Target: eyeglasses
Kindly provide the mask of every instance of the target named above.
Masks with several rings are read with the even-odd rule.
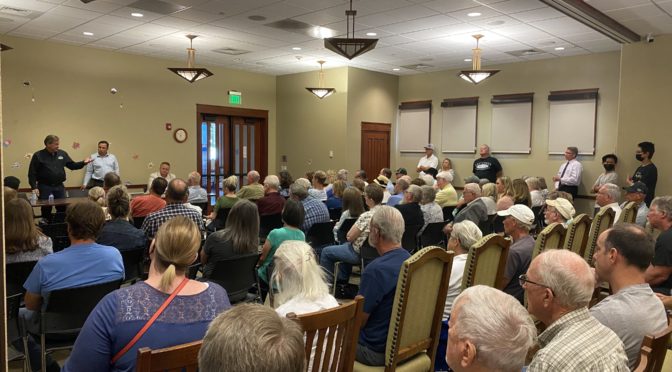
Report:
[[[554,294],[553,289],[547,285],[535,282],[528,279],[527,274],[523,274],[519,276],[519,283],[521,286],[522,287],[527,283],[528,283],[540,286],[546,288],[550,289],[552,294]]]

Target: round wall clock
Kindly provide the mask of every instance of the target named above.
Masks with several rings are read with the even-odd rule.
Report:
[[[187,140],[188,136],[188,135],[187,131],[183,128],[179,128],[174,131],[174,138],[176,142],[181,143],[185,142]]]

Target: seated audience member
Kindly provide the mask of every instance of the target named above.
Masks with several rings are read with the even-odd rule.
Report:
[[[18,198],[18,195],[17,191],[12,188],[5,186],[3,187],[4,191],[4,197],[3,199],[5,204],[6,204],[10,201]]]
[[[88,190],[88,199],[99,205],[104,211],[106,204],[105,191],[102,187],[96,186]]]
[[[103,181],[103,189],[106,191],[115,186],[123,184],[122,183],[120,176],[116,173],[112,172],[109,172],[104,176]]]
[[[263,197],[257,201],[257,207],[260,216],[271,215],[276,215],[281,213],[286,199],[279,194],[280,182],[277,176],[273,175],[270,175],[265,177],[263,184],[264,190],[264,197]]]
[[[450,274],[448,290],[445,303],[439,342],[435,362],[435,371],[448,371],[445,356],[448,337],[448,323],[455,299],[460,294],[462,281],[469,250],[474,244],[482,238],[482,231],[472,222],[467,220],[454,225],[453,230],[447,244],[447,250],[455,252],[454,255]]]
[[[430,174],[426,174],[420,177],[419,178],[424,181],[426,185],[433,186],[434,186],[435,182],[435,178],[431,175]],[[417,185],[420,186],[422,185]]]
[[[166,206],[166,202],[161,197],[168,185],[166,179],[159,177],[153,180],[149,190],[149,194],[137,196],[132,199],[130,207],[132,217],[145,217],[151,213],[155,212],[162,209]]]
[[[367,184],[368,186],[368,178],[365,170],[361,169],[359,171],[358,169],[355,173],[354,179],[358,179],[363,181],[366,187]]]
[[[329,293],[329,288],[325,281],[325,274],[317,261],[312,247],[304,241],[289,240],[282,243],[275,252],[273,261],[274,265],[271,282],[278,291],[274,298],[274,305],[277,313],[282,316],[292,313],[300,315],[326,309],[337,307],[339,302]]]
[[[657,197],[652,201],[647,218],[652,227],[661,231],[656,241],[653,259],[646,271],[645,276],[646,280],[654,291],[662,294],[669,295],[672,288],[672,196]]]
[[[386,185],[384,185],[384,186],[391,195],[394,191],[394,184],[392,181],[392,170],[389,168],[384,168],[380,170],[379,176],[383,176],[388,180]]]
[[[312,182],[305,178],[299,178],[293,183],[296,183],[302,186],[307,190],[310,190],[312,187]],[[291,184],[290,186],[290,198],[291,196]]]
[[[410,182],[406,181],[403,177],[396,182],[394,189],[394,193],[388,199],[386,205],[390,206],[394,206],[402,202],[404,197],[404,193],[408,188],[410,186]]]
[[[68,205],[66,212],[66,219],[68,235],[71,245],[63,250],[46,256],[39,260],[24,284],[25,291],[25,308],[20,308],[20,316],[25,319],[28,332],[32,335],[39,334],[39,320],[40,312],[49,297],[49,293],[56,290],[100,284],[123,279],[124,269],[121,253],[113,247],[104,246],[94,242],[105,221],[105,216],[99,205],[87,200]],[[29,342],[29,352],[32,367],[39,369],[41,365],[39,343],[35,343],[31,335]],[[47,359],[47,371],[57,368],[56,363]],[[91,370],[86,367],[79,370]]]
[[[312,181],[314,177],[315,171],[307,171],[304,175],[304,177],[303,178],[308,181],[309,184],[311,184],[311,186],[307,188],[310,189],[312,186]]]
[[[513,180],[512,184],[514,192],[513,199],[514,197],[514,204],[521,204],[526,206],[531,207],[531,196],[526,182],[519,178]]]
[[[327,174],[323,171],[319,170],[314,172],[313,177],[311,183],[312,188],[308,190],[309,194],[314,198],[318,200],[323,202],[327,200],[327,194],[325,188],[327,185]]]
[[[232,175],[224,180],[222,186],[224,194],[223,196],[219,197],[213,209],[213,211],[208,217],[209,219],[214,220],[216,219],[218,211],[221,209],[229,209],[233,207],[240,199],[236,194],[236,190],[238,185],[238,176]]]
[[[440,172],[445,171],[450,173],[454,180],[455,175],[455,172],[453,168],[452,167],[452,163],[450,159],[448,158],[444,158],[441,164],[441,166],[439,170],[438,171]]]
[[[3,180],[3,186],[13,189],[18,192],[20,185],[20,179],[16,177],[12,176],[6,176]]]
[[[496,212],[504,210],[506,210],[515,204],[514,201],[513,197],[507,195],[506,195],[499,197],[496,203]]]
[[[166,191],[166,205],[163,209],[149,214],[143,222],[142,228],[149,239],[153,239],[160,226],[167,221],[177,216],[184,216],[192,220],[202,232],[205,228],[201,214],[194,210],[185,206],[188,193],[188,189],[186,183],[180,179],[175,179],[170,182]]]
[[[5,244],[5,264],[20,262],[36,261],[49,254],[53,253],[53,249],[52,240],[41,232],[38,226],[36,226],[33,220],[33,211],[31,206],[26,200],[20,199],[14,199],[6,203],[4,212]]]
[[[567,228],[571,223],[575,214],[575,210],[571,202],[564,198],[558,198],[556,199],[549,199],[545,201],[546,206],[544,213],[544,217],[546,225],[554,223],[560,223]]]
[[[264,196],[264,190],[263,185],[259,184],[260,176],[256,170],[253,170],[247,173],[247,185],[243,186],[236,194],[238,198],[250,200],[258,200]]]
[[[429,223],[436,223],[444,221],[442,209],[435,201],[436,190],[431,186],[425,185],[421,187],[421,191],[422,195],[420,208],[422,209],[424,223],[422,228],[419,233],[423,232]]]
[[[96,241],[99,244],[116,247],[120,252],[146,248],[147,244],[147,239],[143,230],[137,228],[129,222],[130,212],[130,196],[124,186],[115,186],[107,192],[108,213],[111,219],[104,224],[100,232]]]
[[[201,174],[193,170],[188,176],[187,181],[189,194],[187,202],[192,204],[197,203],[208,203],[208,195],[206,190],[201,187],[201,181],[202,179]]]
[[[290,197],[294,200],[300,202],[304,209],[304,217],[302,225],[299,226],[304,232],[308,232],[314,223],[318,223],[329,222],[330,220],[329,212],[327,206],[322,202],[308,194],[307,189],[298,183],[296,182],[290,186]]]
[[[155,178],[164,178],[167,184],[168,183],[177,177],[173,174],[169,172],[171,167],[170,163],[166,162],[162,162],[159,167],[159,171],[150,174],[148,183],[147,188],[149,190]]]
[[[382,175],[380,175],[375,179],[373,180],[372,184],[375,184],[383,188],[383,199],[382,203],[384,204],[388,203],[389,200],[392,195],[389,193],[385,185],[389,184],[389,180],[386,176]]]
[[[423,179],[418,177],[419,178],[414,178],[411,182],[412,185],[416,185],[421,187],[427,185],[427,184]],[[433,183],[432,184],[433,186]]]
[[[531,202],[531,207],[541,207],[544,205],[545,199],[543,194],[540,188],[540,183],[538,177],[530,177],[525,180],[530,192]]]
[[[513,184],[511,178],[504,176],[502,176],[497,178],[495,184],[496,184],[497,198],[498,201],[501,198],[506,195],[510,196],[513,198],[515,193],[513,189]]]
[[[625,200],[620,206],[623,210],[628,202],[633,202],[638,205],[635,223],[640,226],[645,227],[647,221],[646,217],[648,213],[649,209],[646,205],[645,200],[648,190],[645,184],[641,182],[635,182],[634,184],[626,188]]]
[[[273,261],[274,254],[278,248],[283,242],[292,240],[305,241],[305,234],[300,228],[305,217],[305,213],[301,203],[290,198],[285,204],[282,214],[283,227],[271,231],[264,242],[257,266],[257,272],[262,285],[262,298],[265,299],[267,289],[271,273],[268,272],[268,267]]]
[[[497,211],[497,206],[496,197],[497,199],[496,187],[494,183],[488,182],[481,187],[481,199],[486,206],[488,215],[490,216],[495,214]]]
[[[279,192],[281,196],[285,198],[289,198],[289,189],[290,185],[294,182],[292,177],[290,173],[289,172],[285,170],[281,170],[278,175],[279,176],[280,184]]]
[[[406,168],[400,167],[395,172],[395,176],[396,180],[398,180],[402,178],[403,176],[407,176],[408,174]]]
[[[466,289],[456,298],[450,320],[450,324],[446,354],[446,360],[454,372],[473,371],[522,371],[528,350],[534,346],[536,339],[536,329],[529,315],[522,306],[509,296],[493,288],[481,285],[477,285]]]
[[[549,192],[545,178],[546,177],[539,176],[535,177],[539,180],[539,188],[541,192],[544,197],[544,199],[547,199],[549,194]],[[570,194],[569,194],[570,196],[572,195]]]
[[[436,203],[443,208],[443,207],[447,207],[456,206],[458,201],[457,193],[452,184],[453,179],[452,175],[448,172],[439,172],[436,177],[436,186],[438,191],[435,198]]]
[[[526,272],[530,264],[535,244],[534,238],[528,234],[535,220],[534,214],[530,208],[522,204],[518,204],[511,207],[505,211],[501,211],[496,214],[504,217],[503,224],[505,234],[511,237],[512,243],[509,249],[504,277],[504,281],[505,285],[503,291],[514,297],[522,304],[524,299],[524,292],[519,282],[518,277]],[[552,248],[562,248],[560,247],[549,247]]]
[[[478,225],[479,223],[487,220],[488,218],[486,206],[480,198],[481,192],[479,185],[475,183],[467,183],[464,187],[462,200],[463,199],[464,203],[455,214],[454,223],[461,222],[468,219]],[[452,224],[449,224],[444,228],[444,232],[449,233],[452,228]]]
[[[369,210],[361,214],[347,234],[347,242],[343,244],[325,247],[322,251],[320,257],[320,264],[325,271],[329,274],[328,281],[332,282],[333,275],[337,275],[337,284],[344,284],[348,283],[353,264],[360,264],[360,248],[369,239],[370,226],[370,222],[373,215],[382,202],[383,191],[380,186],[374,184],[370,184],[366,186],[365,200]],[[334,274],[334,263],[341,261],[338,274]]]
[[[591,316],[587,307],[591,299],[595,286],[595,278],[589,266],[583,258],[570,250],[552,249],[543,252],[533,260],[526,274],[519,278],[526,293],[528,311],[547,327],[538,337],[540,349],[534,356],[527,370],[528,372],[569,371],[629,371],[627,358],[623,344],[616,334]]]
[[[358,189],[362,193],[366,192],[365,191],[365,188],[367,184],[366,182],[360,179],[354,179],[352,183],[352,186]]]
[[[404,193],[404,198],[402,203],[395,206],[401,213],[404,220],[405,225],[424,226],[424,219],[422,210],[419,204],[422,198],[422,189],[416,185],[410,185]]]
[[[199,371],[204,372],[239,371],[297,372],[306,370],[303,332],[299,324],[279,315],[269,307],[256,304],[243,304],[234,307],[230,310],[223,313],[213,320],[206,333],[198,357]]]
[[[201,236],[199,228],[187,217],[177,216],[161,226],[149,250],[151,262],[148,279],[143,282],[116,290],[103,298],[89,316],[77,339],[72,352],[62,371],[135,371],[137,350],[143,347],[154,349],[169,347],[202,339],[210,322],[220,313],[231,307],[226,291],[216,283],[206,283],[187,279],[188,266],[195,260],[200,246]],[[151,325],[140,339],[124,352],[121,352],[173,292],[177,294],[157,319]]]
[[[593,260],[598,281],[607,281],[613,294],[605,298],[590,309],[591,314],[599,321],[616,333],[624,344],[628,357],[630,370],[634,370],[639,359],[642,341],[645,335],[657,334],[667,328],[667,316],[663,305],[645,281],[644,273],[650,264],[654,250],[654,242],[650,235],[641,227],[633,224],[619,224],[601,234],[598,238]]]
[[[259,215],[256,206],[252,202],[245,200],[241,200],[232,207],[226,221],[226,227],[208,235],[200,255],[201,262],[203,265],[203,278],[210,278],[217,262],[222,260],[259,251],[258,250],[259,237]]]
[[[348,185],[348,174],[349,174],[348,170],[344,169],[340,169],[340,170],[336,172],[335,180],[325,188],[326,194],[327,192],[327,197],[330,198],[333,196],[333,189],[334,183],[338,181],[342,181],[345,185],[346,188]]]
[[[326,204],[329,209],[342,209],[342,201],[343,193],[347,185],[343,180],[338,180],[331,184],[332,188],[332,192],[330,197],[326,200]]]
[[[610,208],[615,211],[614,221],[617,221],[620,215],[622,210],[618,203],[620,199],[620,188],[614,184],[609,183],[600,187],[600,188],[596,196],[596,202],[600,209],[606,208]]]
[[[364,306],[359,339],[356,352],[356,360],[361,363],[374,366],[383,366],[385,362],[385,350],[388,336],[388,332],[398,277],[403,262],[411,256],[407,250],[401,247],[401,239],[404,232],[404,222],[400,212],[396,209],[388,206],[381,206],[374,209],[370,222],[370,231],[368,235],[371,244],[376,250],[380,256],[367,265],[362,274],[359,294],[364,297]]]
[[[618,175],[615,171],[615,167],[618,161],[617,155],[612,154],[607,154],[602,157],[602,164],[606,172],[601,173],[596,180],[592,187],[591,191],[594,193],[598,193],[600,188],[604,185],[608,183],[616,184],[618,179]],[[601,207],[595,202],[595,210],[599,209]]]
[[[334,234],[334,241],[338,242],[338,232],[345,220],[351,218],[358,218],[364,211],[364,206],[361,192],[356,188],[351,186],[344,190],[342,200],[342,211],[340,219],[335,225],[333,230]]]

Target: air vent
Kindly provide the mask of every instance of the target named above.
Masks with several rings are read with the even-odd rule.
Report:
[[[526,50],[521,50],[505,52],[508,54],[517,57],[523,57],[540,55],[546,53],[542,50],[536,49],[524,49]]]
[[[165,15],[173,14],[190,8],[190,6],[186,6],[167,2],[159,0],[139,0],[131,4],[127,5],[127,7],[132,8],[149,11],[155,13]]]
[[[24,17],[34,19],[38,17],[43,14],[42,12],[25,9],[0,5],[0,14],[4,14],[14,16]]]
[[[420,64],[405,65],[400,67],[402,67],[407,69],[416,70],[421,70],[429,68],[434,67],[434,66],[426,64],[418,63]]]
[[[248,53],[251,51],[232,48],[224,47],[226,48],[221,48],[213,50],[211,51],[218,53],[229,55],[240,55]]]

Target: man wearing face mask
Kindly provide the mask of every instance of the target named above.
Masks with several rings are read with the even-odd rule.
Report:
[[[618,157],[614,154],[607,154],[602,157],[602,163],[605,170],[597,179],[594,184],[592,188],[592,193],[598,193],[599,189],[605,184],[609,183],[616,184],[618,176],[615,171],[615,167],[618,162]],[[601,207],[596,202],[594,207],[597,210]]]
[[[638,149],[635,155],[636,159],[642,163],[635,171],[632,177],[628,177],[628,186],[638,181],[644,183],[647,187],[649,192],[647,194],[645,200],[647,207],[650,207],[651,202],[655,196],[655,189],[657,181],[657,167],[651,161],[655,151],[655,145],[651,142],[646,141],[638,144]]]

